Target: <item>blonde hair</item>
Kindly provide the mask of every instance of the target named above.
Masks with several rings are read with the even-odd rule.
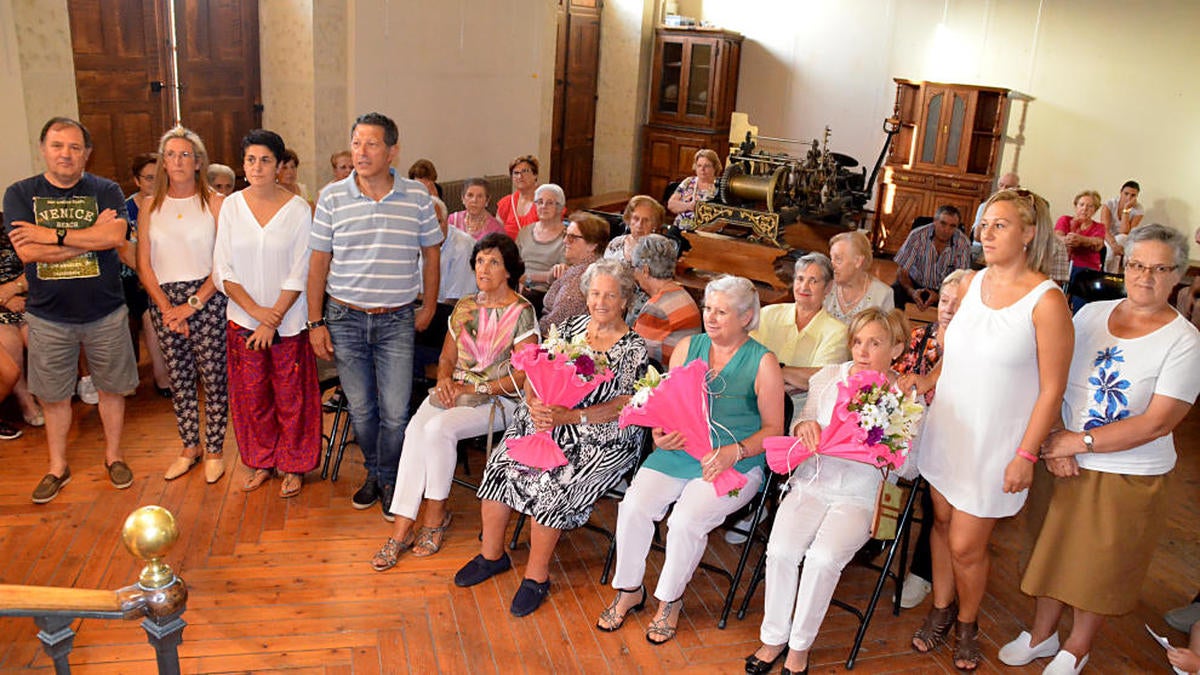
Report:
[[[985,213],[992,204],[1002,202],[1011,202],[1017,211],[1023,227],[1034,227],[1034,239],[1025,247],[1025,261],[1028,268],[1049,276],[1053,262],[1055,237],[1049,211],[1049,204],[1043,197],[1027,190],[1003,190],[995,193],[986,201],[984,209]]]
[[[1098,209],[1102,203],[1101,197],[1097,190],[1083,190],[1075,195],[1072,202],[1073,205],[1077,205],[1079,200],[1084,196],[1092,197]]]
[[[665,209],[657,200],[650,196],[646,195],[635,195],[629,201],[623,213],[623,219],[627,222],[637,208],[644,206],[648,206],[651,210],[651,219],[654,223],[654,230],[656,231],[662,226],[665,216]]]
[[[864,260],[862,270],[869,270],[873,262],[873,256],[870,242],[866,236],[858,231],[853,231],[840,233],[831,238],[829,242],[830,250],[832,250],[833,245],[839,242],[846,241],[852,246],[854,250],[862,256]]]
[[[968,270],[964,269],[956,269],[947,275],[939,286],[939,293],[943,292],[952,286],[958,286],[966,275],[968,274]]]
[[[693,170],[700,158],[708,159],[714,167],[714,171],[718,174],[722,172],[722,164],[720,158],[714,150],[704,148],[697,151],[694,156],[693,165]]]
[[[901,310],[895,309],[886,312],[878,307],[869,307],[854,315],[848,326],[847,343],[848,349],[852,349],[855,336],[868,325],[875,322],[882,323],[888,332],[892,340],[892,345],[901,344],[906,346],[911,331],[907,320]]]
[[[165,199],[169,186],[169,179],[166,172],[165,144],[174,139],[182,139],[188,141],[192,146],[196,161],[196,174],[197,193],[200,198],[202,211],[208,208],[209,201],[215,193],[209,184],[207,175],[208,159],[207,151],[200,137],[193,131],[182,126],[176,126],[168,131],[161,137],[158,152],[160,159],[157,163],[155,187],[148,211],[152,213],[160,209]]]

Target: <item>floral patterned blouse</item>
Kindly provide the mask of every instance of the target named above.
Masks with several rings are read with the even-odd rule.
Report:
[[[938,338],[937,331],[939,324],[935,322],[913,329],[907,351],[892,365],[898,374],[906,374],[910,373],[923,374],[929,373],[941,360],[943,353],[943,347]],[[925,395],[925,404],[929,405],[933,401],[935,390],[931,388]]]
[[[508,364],[515,345],[528,337],[537,335],[536,313],[531,304],[524,298],[518,295],[512,303],[502,307],[484,307],[479,304],[474,294],[458,300],[449,320],[449,332],[457,343],[458,359],[455,369],[455,379],[471,382],[483,382],[498,379],[508,373]]]
[[[707,201],[716,196],[716,186],[703,190],[698,189],[698,180],[694,175],[684,179],[676,189],[675,194],[685,200],[694,196],[699,201]],[[673,224],[683,230],[691,230],[695,228],[694,217],[694,211],[687,211],[677,215]]]

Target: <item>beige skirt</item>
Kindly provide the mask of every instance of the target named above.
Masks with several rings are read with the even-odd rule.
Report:
[[[1021,590],[1028,595],[1052,597],[1080,610],[1106,615],[1126,614],[1134,609],[1153,554],[1161,534],[1168,504],[1166,497],[1169,475],[1145,476],[1106,473],[1081,469],[1079,476],[1065,479],[1054,478],[1048,507],[1021,583]]]

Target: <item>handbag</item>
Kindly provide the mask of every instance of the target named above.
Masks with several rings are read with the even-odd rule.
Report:
[[[893,540],[897,535],[898,521],[901,513],[903,489],[896,484],[884,479],[880,484],[877,494],[875,509],[871,526],[871,538],[882,540]]]

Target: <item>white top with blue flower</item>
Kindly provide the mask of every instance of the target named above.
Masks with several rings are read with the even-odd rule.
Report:
[[[1108,319],[1120,300],[1086,304],[1074,317],[1076,341],[1062,412],[1064,425],[1072,431],[1089,430],[1144,413],[1154,395],[1161,395],[1193,404],[1200,390],[1200,331],[1181,316],[1146,336],[1134,339],[1117,338],[1108,331]],[[1088,470],[1133,475],[1160,475],[1168,472],[1175,466],[1176,454],[1172,435],[1168,434],[1137,447],[1114,453],[1076,455],[1079,466]]]

